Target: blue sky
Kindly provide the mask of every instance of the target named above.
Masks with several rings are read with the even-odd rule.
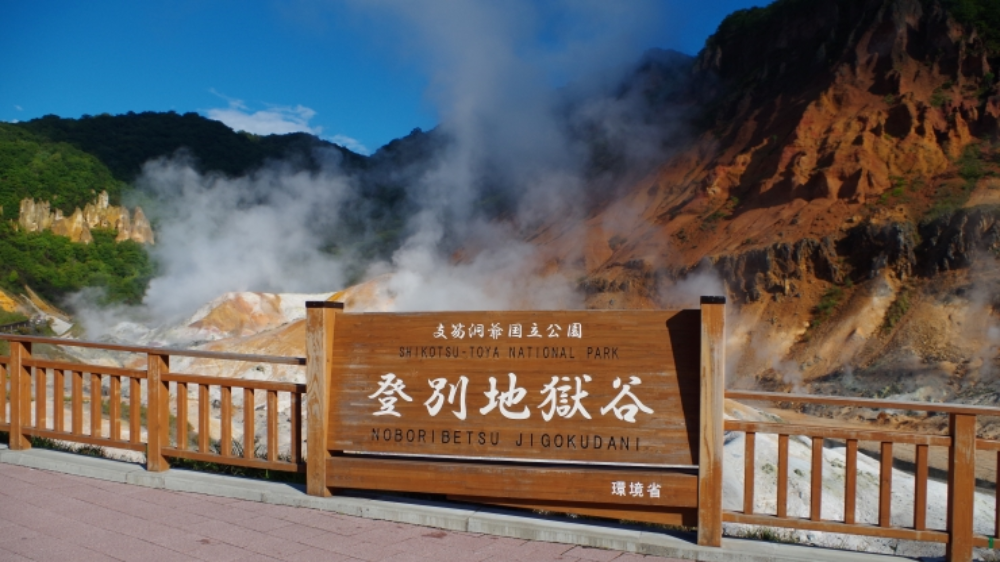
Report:
[[[35,1],[0,0],[0,121],[23,121],[50,114],[68,117],[137,111],[192,111],[259,134],[307,131],[362,152],[372,151],[416,127],[428,129],[436,125],[450,100],[435,93],[452,50],[462,49],[462,42],[435,42],[439,26],[463,26],[479,7],[492,6],[479,14],[508,18],[507,44],[499,46],[517,57],[537,57],[539,70],[553,86],[577,79],[592,53],[578,47],[592,36],[608,44],[617,40],[616,61],[637,60],[646,47],[670,48],[695,55],[725,15],[739,8],[768,4],[768,0],[721,0],[705,2],[624,0],[611,10],[599,0],[451,2],[447,0],[329,0],[153,0]]]

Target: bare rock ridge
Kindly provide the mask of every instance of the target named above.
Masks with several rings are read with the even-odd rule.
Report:
[[[796,283],[809,277],[839,285],[850,279],[852,283],[864,283],[886,273],[903,282],[914,275],[928,279],[939,273],[969,268],[977,258],[1000,254],[1000,212],[996,209],[973,208],[961,210],[945,217],[918,225],[902,222],[892,222],[881,225],[867,222],[851,228],[836,243],[828,237],[819,240],[805,238],[793,243],[780,243],[734,255],[723,256],[711,260],[722,275],[729,292],[746,302],[758,301],[768,295],[788,295]]]
[[[997,183],[984,168],[972,178],[964,167],[993,166],[1000,154],[987,140],[1000,132],[1000,84],[978,33],[956,21],[937,0],[836,0],[821,3],[789,0],[728,17],[697,58],[691,79],[705,101],[699,105],[715,123],[686,149],[672,156],[652,176],[637,183],[618,204],[597,212],[586,228],[607,235],[609,242],[588,247],[585,264],[590,305],[600,307],[608,303],[602,291],[621,292],[624,278],[658,278],[665,272],[685,274],[707,261],[717,265],[730,286],[753,302],[763,293],[789,290],[785,278],[804,267],[820,281],[843,282],[841,258],[847,259],[855,277],[867,267],[858,258],[871,253],[864,245],[885,246],[891,242],[862,235],[865,229],[898,229],[879,236],[921,237],[923,259],[885,255],[890,262],[906,262],[898,272],[902,277],[942,266],[922,262],[943,251],[924,236],[955,236],[940,216],[978,201],[992,202]],[[606,232],[624,206],[639,214],[632,231]],[[576,230],[566,229],[566,240],[547,240],[556,254],[568,255],[560,246],[579,237]],[[897,241],[898,251],[914,251],[914,243]],[[946,252],[934,261],[955,262]],[[659,272],[654,275],[637,273],[645,268]],[[992,220],[980,212],[975,221]]]
[[[997,159],[987,140],[1000,132],[1000,84],[984,44],[975,31],[955,21],[937,0],[832,0],[828,2],[784,1],[725,21],[696,60],[690,80],[701,97],[691,111],[703,113],[711,123],[681,150],[669,157],[657,171],[624,190],[621,200],[596,212],[586,229],[606,231],[624,208],[635,210],[635,228],[606,234],[609,242],[587,248],[585,276],[617,276],[619,266],[638,258],[670,268],[692,268],[708,256],[734,256],[752,249],[805,239],[837,241],[847,229],[867,220],[917,223],[950,198],[950,209],[961,208],[981,185],[964,186],[960,177],[963,159]],[[563,239],[545,240],[555,255],[570,255],[567,249],[581,234],[568,227]]]
[[[987,44],[982,31],[955,19],[945,0],[779,0],[766,7],[737,12],[725,20],[694,62],[683,91],[697,94],[683,104],[693,118],[687,143],[665,157],[655,171],[619,189],[614,200],[594,210],[583,225],[557,220],[535,240],[547,255],[578,276],[588,308],[691,307],[706,290],[726,292],[731,299],[730,371],[734,387],[807,391],[820,381],[837,380],[836,391],[870,396],[1000,403],[1000,168],[1000,50]]]
[[[819,280],[835,285],[867,282],[887,273],[901,282],[913,277],[930,278],[939,273],[969,268],[980,257],[1000,254],[1000,208],[970,208],[916,226],[907,222],[864,222],[849,229],[839,238],[803,238],[793,242],[781,242],[736,253],[708,257],[705,261],[692,267],[677,269],[655,269],[642,258],[610,265],[620,272],[615,281],[605,278],[588,278],[583,287],[587,293],[634,293],[651,300],[656,298],[657,287],[665,280],[687,278],[709,264],[720,276],[727,292],[740,303],[751,303],[767,299],[776,300],[786,296],[801,296],[796,289],[806,280]]]
[[[116,242],[130,240],[143,244],[153,245],[155,241],[152,229],[141,208],[137,206],[133,214],[123,206],[110,206],[108,193],[102,191],[94,202],[87,204],[82,211],[79,207],[68,217],[64,216],[61,210],[52,210],[48,201],[36,201],[31,198],[25,198],[20,204],[18,227],[27,232],[50,231],[54,234],[70,238],[74,242],[88,244],[94,241],[90,230],[95,228],[112,229],[117,232]]]

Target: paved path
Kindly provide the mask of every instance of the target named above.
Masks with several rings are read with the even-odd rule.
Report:
[[[347,516],[305,508],[295,508],[236,499],[153,489],[0,463],[0,561],[165,561],[199,560],[210,561],[344,561],[437,562],[460,561],[566,561],[667,562],[676,560],[613,551],[458,532]]]

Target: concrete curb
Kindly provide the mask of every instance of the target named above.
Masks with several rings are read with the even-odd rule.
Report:
[[[306,495],[303,486],[174,469],[161,473],[149,473],[139,464],[47,450],[12,451],[0,444],[0,463],[8,464],[151,488],[194,493],[334,512],[344,515],[404,523],[455,531],[487,534],[527,540],[542,541],[709,562],[787,562],[798,561],[839,562],[858,561],[883,562],[910,560],[900,557],[737,539],[724,539],[721,549],[701,547],[682,537],[643,529],[589,521],[584,523],[535,516],[499,509],[471,509],[462,505],[395,498],[341,496],[322,498]]]

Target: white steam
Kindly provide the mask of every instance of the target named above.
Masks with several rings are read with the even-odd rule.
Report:
[[[430,211],[421,224],[433,230],[450,214],[469,219],[475,212],[476,195],[491,188],[512,191],[518,201],[515,225],[526,230],[553,216],[577,216],[582,212],[580,196],[586,147],[566,129],[576,120],[587,119],[602,130],[626,125],[609,123],[620,114],[581,106],[573,116],[564,115],[568,92],[553,85],[572,84],[575,96],[609,98],[603,105],[615,106],[612,96],[594,96],[595,91],[610,91],[611,80],[621,80],[623,68],[635,65],[640,52],[651,44],[651,32],[660,7],[653,1],[632,2],[625,8],[602,2],[558,2],[547,9],[526,1],[416,3],[392,0],[374,4],[378,12],[394,15],[401,21],[401,37],[410,38],[402,47],[422,54],[431,75],[429,98],[438,106],[442,130],[455,141],[438,166],[418,187]]]
[[[604,2],[564,2],[540,7],[528,1],[415,3],[392,0],[355,5],[357,9],[399,21],[400,50],[418,54],[432,76],[428,99],[437,105],[445,146],[434,163],[405,187],[415,210],[405,232],[410,233],[389,261],[369,265],[368,276],[382,276],[394,310],[549,308],[579,308],[584,304],[574,281],[551,271],[537,249],[524,241],[555,217],[563,221],[582,220],[587,212],[587,139],[580,128],[601,134],[628,154],[646,158],[663,138],[640,118],[639,96],[619,96],[613,88],[650,44],[660,15],[658,2],[638,1],[621,6]],[[158,241],[152,251],[162,270],[150,286],[142,308],[128,312],[146,321],[162,322],[187,316],[201,305],[227,291],[322,292],[342,289],[355,257],[325,253],[323,235],[335,229],[339,209],[358,198],[353,178],[342,173],[335,158],[322,163],[321,171],[308,173],[274,163],[246,177],[234,178],[198,174],[188,162],[174,159],[149,162],[139,184],[161,204],[150,210]],[[279,108],[251,114],[239,102],[215,117],[249,131],[259,121],[290,123],[305,131],[312,115],[307,108]],[[693,280],[669,291],[676,298],[705,294],[706,284]],[[482,205],[493,197],[512,202],[496,221]],[[112,320],[105,314],[90,324],[105,326]]]
[[[350,188],[334,167],[321,173],[290,172],[280,167],[270,167],[246,177],[231,179],[213,175],[201,176],[184,160],[159,160],[146,164],[140,183],[145,190],[157,194],[160,204],[153,213],[157,229],[157,245],[150,249],[161,268],[161,275],[151,282],[144,304],[156,318],[169,318],[191,313],[197,307],[227,291],[318,292],[339,286],[344,282],[343,264],[320,250],[322,239],[313,234],[329,224]]]
[[[726,296],[725,286],[721,276],[705,261],[688,275],[678,280],[665,282],[659,287],[660,301],[666,309],[696,309],[700,307],[700,297],[705,296]],[[729,310],[735,310],[734,306],[730,306]]]
[[[995,383],[997,379],[997,361],[1000,356],[1000,317],[998,319],[996,306],[1000,292],[1000,265],[992,255],[977,252],[973,257],[970,269],[970,278],[974,280],[969,297],[968,317],[963,327],[963,339],[970,344],[972,350],[970,379],[982,383]]]
[[[503,244],[482,250],[466,261],[454,262],[435,250],[437,240],[422,238],[431,233],[426,230],[413,237],[394,255],[390,269],[392,273],[386,287],[393,301],[391,309],[398,311],[435,310],[557,309],[576,308],[582,307],[582,297],[575,291],[571,280],[558,273],[545,276],[539,274],[534,268],[537,262],[536,247],[517,240],[499,226],[482,223],[480,229],[496,234],[494,240],[503,240]],[[372,274],[387,266],[382,264],[373,269]]]

